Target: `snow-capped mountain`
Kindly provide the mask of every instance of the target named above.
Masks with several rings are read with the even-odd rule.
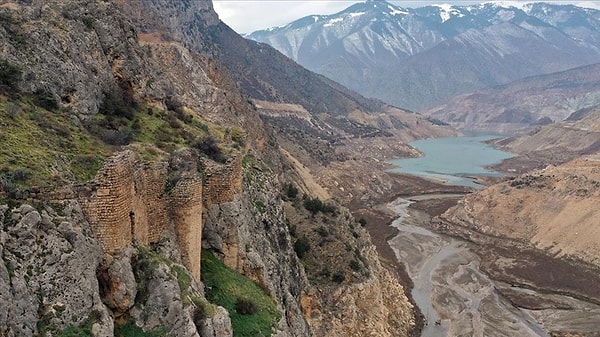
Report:
[[[418,8],[403,8],[381,0],[370,0],[350,6],[344,11],[331,15],[313,15],[295,21],[285,26],[254,32],[246,37],[271,45],[308,69],[318,72],[366,95],[376,97],[393,104],[415,110],[420,110],[452,96],[490,86],[507,83],[524,77],[554,72],[589,64],[600,62],[600,11],[573,6],[542,3],[523,5],[518,7],[489,3],[466,6],[437,5]]]

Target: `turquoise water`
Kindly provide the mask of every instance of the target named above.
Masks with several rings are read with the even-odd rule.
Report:
[[[399,167],[392,169],[392,172],[396,172],[414,175],[432,179],[441,180],[448,184],[469,186],[477,188],[482,187],[467,177],[472,175],[496,176],[500,173],[486,169],[486,166],[492,165],[514,156],[510,153],[498,150],[483,142],[487,140],[498,138],[498,135],[473,135],[471,136],[438,138],[418,140],[409,144],[424,153],[424,157],[396,159],[390,162]]]

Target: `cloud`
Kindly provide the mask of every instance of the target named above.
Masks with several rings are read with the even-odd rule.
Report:
[[[249,33],[256,30],[277,26],[284,25],[302,17],[313,14],[331,14],[339,12],[358,1],[345,0],[327,1],[316,0],[308,1],[297,1],[264,0],[260,1],[248,0],[214,0],[213,5],[221,20],[227,24],[238,33]]]

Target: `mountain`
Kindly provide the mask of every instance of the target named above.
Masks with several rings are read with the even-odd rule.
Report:
[[[310,16],[281,27],[255,32],[246,37],[268,43],[302,65],[337,81],[367,96],[381,99],[391,104],[415,110],[421,110],[453,96],[487,87],[506,83],[526,77],[560,71],[600,61],[600,50],[597,43],[600,36],[600,11],[572,6],[537,3],[515,8],[491,3],[467,6],[439,5],[413,9],[399,7],[383,1],[368,1],[354,5],[339,13],[325,16]]]
[[[428,110],[425,114],[450,124],[455,127],[462,129],[509,133],[530,129],[536,126],[573,119],[577,116],[581,117],[592,108],[600,104],[600,64],[594,64],[556,73],[531,77],[516,81],[505,85],[481,90],[474,93],[458,96],[441,105]]]
[[[400,192],[402,179],[387,172],[386,159],[402,155],[418,155],[407,143],[415,138],[456,133],[422,116],[362,96],[330,80],[306,70],[268,46],[241,38],[219,20],[210,1],[121,0],[6,1],[0,7],[0,125],[0,302],[0,336],[73,335],[166,335],[211,337],[232,336],[411,335],[419,328],[418,313],[396,273],[384,268],[364,224],[356,220],[346,206],[353,202],[361,207]]]

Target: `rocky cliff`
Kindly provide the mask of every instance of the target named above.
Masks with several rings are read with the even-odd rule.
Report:
[[[0,7],[2,48],[0,52],[0,137],[5,145],[0,152],[0,204],[2,224],[0,244],[0,297],[8,306],[0,310],[0,336],[57,336],[68,334],[103,336],[138,334],[189,336],[302,336],[334,334],[407,335],[413,327],[413,309],[397,279],[380,266],[367,234],[362,229],[357,237],[346,230],[343,241],[363,255],[365,277],[339,282],[331,280],[319,286],[336,288],[334,298],[317,292],[297,254],[295,237],[281,198],[283,183],[296,178],[285,171],[291,157],[282,156],[273,130],[264,125],[253,102],[241,91],[226,59],[221,59],[224,47],[211,29],[227,30],[218,20],[209,1],[181,2],[70,1],[4,1]],[[352,113],[364,122],[325,117],[353,137],[391,137],[384,128],[410,129],[402,120],[373,116],[368,108],[382,106],[301,70],[311,82],[326,83],[335,97],[317,112]],[[323,314],[317,319],[308,314],[307,297],[316,300]],[[348,227],[355,220],[340,206],[342,216],[328,221]],[[403,111],[399,116],[411,116],[411,123],[433,129],[433,124]],[[365,318],[366,325],[345,326],[344,318]],[[306,101],[307,93],[298,94],[291,86],[286,95],[297,95]],[[336,237],[334,247],[345,249]],[[414,131],[406,139],[417,136],[420,131]],[[162,21],[168,12],[172,21]],[[373,300],[361,302],[368,294]]]

